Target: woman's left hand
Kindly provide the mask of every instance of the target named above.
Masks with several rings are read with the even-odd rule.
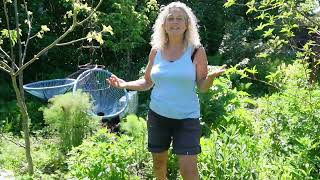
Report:
[[[225,72],[226,71],[225,67],[226,69],[227,65],[224,65],[220,67],[220,68],[212,70],[214,69],[210,68],[213,66],[209,66],[208,69],[208,77],[212,77],[213,78],[217,77]]]

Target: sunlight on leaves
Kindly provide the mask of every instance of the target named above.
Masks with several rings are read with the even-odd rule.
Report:
[[[236,0],[228,0],[224,5],[224,7],[228,8],[235,4]]]

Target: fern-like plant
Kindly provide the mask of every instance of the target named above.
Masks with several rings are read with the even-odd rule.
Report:
[[[61,151],[65,153],[70,150],[74,146],[80,145],[85,137],[93,128],[98,122],[98,118],[94,117],[89,113],[92,108],[90,101],[89,95],[79,91],[75,94],[69,93],[62,95],[56,96],[49,100],[50,104],[48,108],[43,108],[45,122],[50,126],[58,136],[60,141],[59,143]]]

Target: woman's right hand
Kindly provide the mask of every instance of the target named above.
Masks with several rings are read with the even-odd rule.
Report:
[[[112,87],[121,88],[125,88],[126,86],[126,81],[124,81],[124,80],[117,77],[116,75],[112,74],[110,78],[106,79],[106,80]]]

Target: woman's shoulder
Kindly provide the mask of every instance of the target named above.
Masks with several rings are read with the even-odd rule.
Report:
[[[152,60],[152,62],[157,53],[158,49],[153,47],[152,47],[149,54],[149,60]]]
[[[155,47],[152,47],[150,51],[150,53],[156,53],[157,52],[159,48]]]
[[[203,45],[201,44],[191,44],[188,46],[192,48],[191,49],[195,50],[196,49],[202,49],[203,47]]]

